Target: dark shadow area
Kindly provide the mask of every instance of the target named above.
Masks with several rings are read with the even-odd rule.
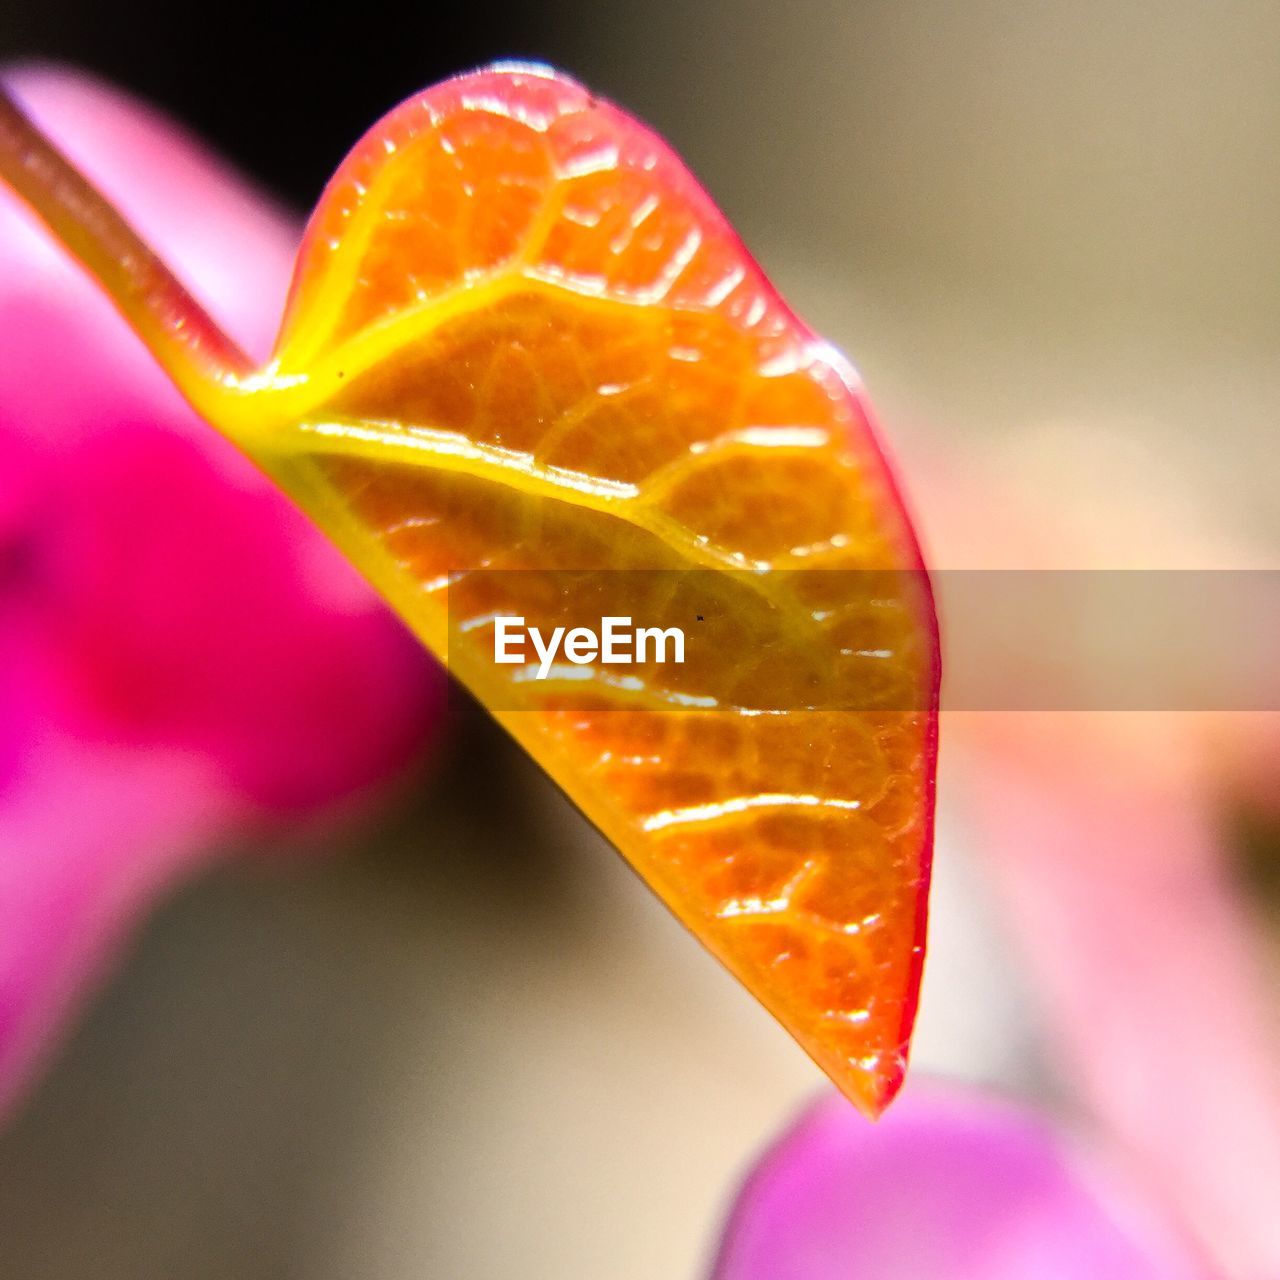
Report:
[[[554,40],[542,6],[507,0],[471,5],[370,0],[351,6],[227,3],[191,6],[164,0],[136,0],[106,5],[87,0],[51,0],[48,4],[0,4],[0,60],[32,59],[61,61],[81,66],[159,104],[299,208],[308,208],[348,147],[381,115],[406,95],[452,73],[499,57],[546,57]]]

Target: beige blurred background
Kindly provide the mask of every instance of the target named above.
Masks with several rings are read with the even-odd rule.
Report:
[[[152,921],[0,1147],[0,1272],[27,1280],[146,1278],[592,1280],[698,1276],[743,1163],[822,1082],[800,1052],[711,962],[498,734],[464,711],[443,757],[370,827],[347,835],[327,860],[240,861],[176,897]],[[1269,2],[857,2],[592,4],[554,0],[546,44],[562,64],[659,126],[683,152],[799,311],[855,358],[908,472],[942,440],[976,472],[1019,485],[1031,508],[1058,500],[1163,514],[1138,523],[1150,564],[1181,555],[1170,529],[1275,561],[1280,299],[1275,229],[1280,185],[1280,8]],[[1044,1096],[1056,1088],[1030,1003],[970,855],[964,811],[944,759],[937,895],[915,1067]]]

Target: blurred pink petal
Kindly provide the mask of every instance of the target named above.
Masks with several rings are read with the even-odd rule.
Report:
[[[1049,768],[1023,740],[1020,753],[974,761],[970,800],[1017,933],[1028,951],[1034,979],[1062,1052],[1062,1071],[1121,1143],[1152,1170],[1153,1180],[1210,1247],[1227,1274],[1252,1280],[1280,1277],[1280,1061],[1262,986],[1261,951],[1252,921],[1231,880],[1224,841],[1204,779],[1195,769],[1153,772],[1116,750],[1135,717],[1076,716],[1068,726],[1061,717],[1028,717],[1019,732],[1058,745]]]
[[[413,758],[442,705],[442,675],[351,569],[252,466],[187,409],[104,298],[50,242],[17,201],[0,188],[0,458],[0,923],[0,1107],[16,1093],[50,1035],[148,900],[246,823],[299,818],[359,795]],[[113,197],[229,328],[254,351],[268,347],[290,271],[296,231],[285,219],[169,124],[111,91],[63,73],[18,73],[9,82],[40,122]]]
[[[1280,1049],[1254,921],[1233,874],[1221,800],[1232,791],[1276,811],[1280,717],[1271,714],[944,712],[943,724],[978,847],[1005,902],[1056,1050],[1060,1078],[1151,1177],[1227,1274],[1240,1280],[1278,1280],[1280,1272]],[[1258,567],[1266,558],[1221,536],[1191,500],[1169,511],[1149,500],[1140,475],[1125,476],[1115,466],[1113,441],[1073,434],[1074,461],[1037,449],[1035,470],[1010,478],[1008,465],[970,473],[940,452],[913,460],[935,564],[945,568]]]
[[[1041,1120],[1008,1105],[965,1092],[909,1088],[882,1121],[871,1127],[840,1098],[815,1105],[764,1157],[744,1187],[733,1210],[714,1270],[714,1280],[1188,1280],[1205,1274],[1132,1191],[1088,1162]]]
[[[161,750],[89,746],[45,721],[30,731],[21,773],[0,801],[0,919],[0,1111],[10,1106],[35,1060],[66,1015],[84,997],[86,985],[110,957],[130,921],[180,874],[188,874],[209,851],[208,834],[236,818],[236,806],[199,758]]]

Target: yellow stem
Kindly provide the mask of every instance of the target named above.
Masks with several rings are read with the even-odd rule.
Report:
[[[115,208],[48,139],[0,85],[0,177],[24,199],[56,239],[87,269],[195,409],[224,431],[238,418],[232,402],[241,400],[255,371],[247,355],[233,342]]]

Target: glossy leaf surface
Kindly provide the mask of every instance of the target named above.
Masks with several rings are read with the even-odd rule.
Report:
[[[281,427],[261,436],[260,460],[328,529],[417,631],[481,697],[692,930],[782,1022],[864,1110],[877,1114],[901,1081],[920,975],[931,828],[936,637],[927,586],[920,577],[893,577],[891,587],[831,570],[916,570],[920,560],[849,368],[791,314],[682,164],[654,134],[572,82],[537,68],[509,67],[457,78],[404,103],[363,138],[333,179],[309,225],[270,379]],[[565,617],[567,571],[635,571],[610,580],[610,599],[638,619],[653,616],[663,590],[716,601],[728,627],[714,661],[618,681],[598,665],[583,680],[533,683],[491,662],[493,614]],[[776,685],[795,664],[753,668],[762,628],[821,667],[830,692],[819,703]],[[875,687],[881,709],[845,710],[846,694]]]

